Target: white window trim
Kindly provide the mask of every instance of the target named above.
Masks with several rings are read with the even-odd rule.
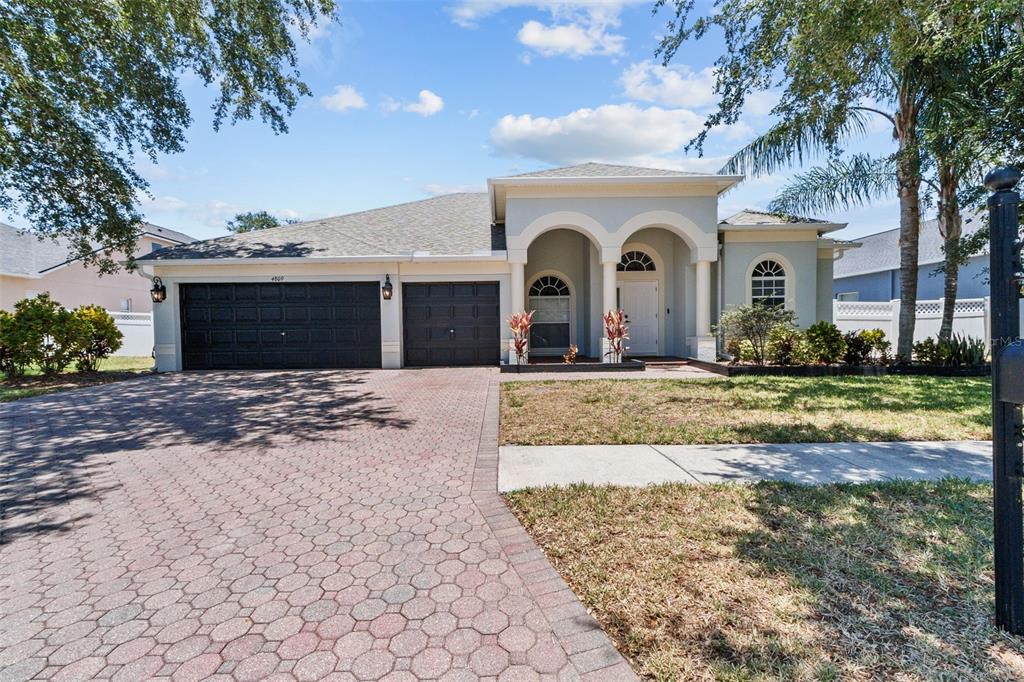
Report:
[[[796,312],[796,285],[795,270],[790,261],[783,255],[773,252],[767,252],[759,255],[752,259],[748,265],[744,279],[745,293],[745,301],[748,306],[753,304],[752,290],[753,286],[753,271],[758,264],[765,260],[773,260],[779,263],[784,268],[786,279],[785,302],[785,309]]]
[[[569,344],[578,344],[576,333],[576,313],[577,291],[572,280],[561,271],[547,269],[533,273],[525,285],[525,298],[528,309],[531,298],[530,290],[539,279],[550,276],[556,277],[564,282],[569,290]],[[564,348],[551,348],[534,350],[530,349],[531,354],[544,356],[551,355],[563,355],[568,352],[568,347]]]

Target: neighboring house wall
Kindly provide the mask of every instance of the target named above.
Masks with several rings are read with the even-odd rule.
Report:
[[[16,302],[31,295],[46,292],[54,299],[66,307],[71,308],[86,304],[97,305],[112,311],[122,311],[122,301],[130,300],[130,312],[151,312],[153,308],[149,292],[151,286],[150,281],[136,272],[129,272],[122,269],[115,273],[100,275],[95,268],[76,261],[42,273],[39,278],[0,277],[0,308],[10,310]],[[151,252],[153,243],[168,247],[173,242],[158,240],[145,236],[139,240],[139,255]],[[114,258],[119,262],[125,260],[124,255],[118,254]]]
[[[786,269],[787,278],[786,291],[787,307],[796,313],[798,326],[807,327],[819,319],[818,286],[818,256],[817,233],[808,231],[794,231],[789,233],[778,232],[770,235],[748,232],[726,232],[723,253],[723,301],[725,309],[750,303],[750,270],[761,260],[775,256]]]
[[[887,301],[900,298],[900,271],[895,269],[835,279],[832,289],[834,298],[843,294],[856,293],[859,301]],[[983,255],[972,258],[959,269],[958,298],[979,298],[989,295],[990,290],[987,279],[988,255]],[[944,296],[944,278],[941,272],[942,263],[931,263],[918,266],[918,300],[939,299]]]

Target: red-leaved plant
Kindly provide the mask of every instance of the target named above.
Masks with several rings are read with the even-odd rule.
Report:
[[[513,336],[513,344],[517,359],[517,364],[524,364],[526,359],[528,347],[529,335],[533,317],[534,311],[514,313],[509,319],[509,327]]]
[[[603,316],[605,333],[609,347],[606,354],[612,357],[620,362],[625,348],[623,342],[628,339],[628,328],[625,323],[625,315],[623,310],[607,311]]]

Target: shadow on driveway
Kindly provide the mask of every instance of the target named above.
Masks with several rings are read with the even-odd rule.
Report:
[[[46,511],[79,499],[99,496],[111,489],[90,484],[90,474],[110,465],[108,455],[121,452],[157,452],[166,447],[200,444],[212,452],[237,450],[260,451],[284,440],[344,442],[355,428],[406,429],[414,422],[399,414],[395,406],[367,387],[366,371],[328,371],[248,372],[210,372],[164,375],[17,401],[0,406],[0,470],[0,546],[23,534],[62,532],[84,517],[53,519]]]

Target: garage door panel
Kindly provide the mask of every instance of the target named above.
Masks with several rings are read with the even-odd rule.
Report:
[[[381,367],[379,285],[375,282],[335,283],[316,283],[240,284],[181,284],[183,359],[185,369]]]
[[[406,283],[403,287],[403,332],[406,366],[477,365],[497,364],[500,358],[499,285],[493,282]]]

